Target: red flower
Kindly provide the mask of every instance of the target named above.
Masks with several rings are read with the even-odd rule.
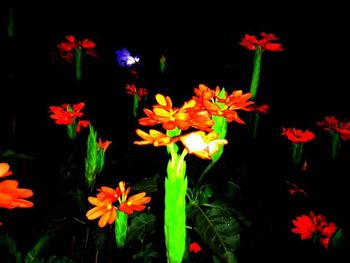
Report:
[[[295,193],[300,193],[304,195],[305,196],[307,196],[307,194],[304,190],[299,188],[296,184],[292,183],[290,183],[293,187],[293,189],[289,189],[289,193],[292,195],[297,194]]]
[[[81,117],[85,114],[84,113],[80,111],[85,107],[85,102],[80,102],[82,103],[75,104],[74,103],[72,107],[70,104],[64,104],[60,106],[50,106],[50,111],[48,112],[51,112],[50,118],[54,119],[56,124],[61,125],[69,125],[76,124],[76,132],[80,132],[82,127],[87,128],[90,124],[90,122],[86,120],[81,120],[77,121],[76,119]]]
[[[102,138],[99,138],[98,147],[97,145],[98,149],[101,149],[105,152],[109,146],[112,142],[113,141],[109,141],[107,140],[103,142],[101,139]]]
[[[198,243],[196,242],[192,242],[189,247],[189,252],[196,253],[200,252],[201,250],[202,252],[202,249]]]
[[[140,101],[142,97],[148,95],[148,90],[144,88],[138,88],[138,90],[134,84],[131,85],[128,85],[125,87],[126,93],[132,95],[136,95],[138,96],[138,100]]]
[[[317,230],[317,228],[312,221],[307,215],[303,215],[299,217],[297,217],[297,219],[292,221],[295,227],[291,230],[293,233],[300,234],[302,240],[309,239],[311,239],[314,232],[315,233]]]
[[[337,230],[337,226],[332,222],[327,222],[325,215],[316,215],[312,212],[310,212],[309,215],[302,215],[301,217],[297,217],[297,220],[293,220],[293,224],[297,227],[290,230],[294,233],[301,234],[301,238],[302,240],[306,239],[310,239],[315,232],[320,234],[319,240],[322,245],[326,248],[328,248],[329,242],[332,236]]]
[[[75,37],[72,35],[68,35],[70,36],[66,36],[67,42],[62,42],[56,45],[59,50],[61,57],[68,62],[73,62],[74,55],[74,51],[77,49],[81,49],[82,48],[86,50],[86,54],[90,55],[91,56],[97,57],[96,51],[92,50],[96,47],[95,43],[86,38],[81,41],[77,41]]]
[[[259,106],[255,105],[251,105],[251,110],[254,111],[259,114],[268,114],[268,112],[270,109],[270,108],[268,104],[264,104]]]
[[[317,125],[328,131],[332,133],[336,132],[339,133],[340,136],[342,140],[349,140],[350,138],[350,122],[342,122],[337,119],[333,116],[326,116],[324,121],[316,122],[316,126]]]
[[[256,50],[258,46],[259,47],[263,50],[276,51],[283,51],[281,44],[277,43],[271,43],[271,41],[275,41],[279,39],[273,34],[267,34],[263,32],[259,35],[263,38],[259,40],[258,41],[256,37],[251,35],[245,34],[245,37],[241,40],[240,44],[250,50]]]
[[[312,140],[315,138],[315,134],[313,132],[306,130],[304,133],[302,130],[293,128],[282,128],[282,132],[281,135],[285,135],[292,143],[304,143],[308,141]]]
[[[76,132],[80,133],[78,132],[80,132],[82,127],[85,128],[86,128],[90,125],[90,121],[84,120],[79,120],[76,128]]]

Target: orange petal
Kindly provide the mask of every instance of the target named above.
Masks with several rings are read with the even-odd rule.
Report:
[[[93,220],[97,218],[106,213],[107,209],[105,206],[99,206],[94,208],[93,208],[89,210],[86,214],[86,215],[89,220]]]
[[[102,216],[101,217],[98,223],[98,226],[102,228],[106,225],[108,220],[109,220],[111,213],[109,210],[108,212],[107,212]]]
[[[94,197],[88,197],[88,200],[92,205],[97,206],[101,205],[102,203],[98,198]]]
[[[111,211],[111,212],[110,216],[108,220],[108,224],[112,224],[116,219],[117,215],[117,209],[115,208],[114,207]]]
[[[137,200],[142,198],[147,194],[144,192],[140,192],[142,193],[139,193],[128,198],[128,202],[132,202],[132,203]]]

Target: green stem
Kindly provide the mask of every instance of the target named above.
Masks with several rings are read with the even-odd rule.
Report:
[[[212,160],[202,173],[199,178],[196,184],[196,188],[199,188],[201,182],[206,174],[210,171],[217,161]]]
[[[75,70],[76,80],[79,81],[81,80],[82,76],[82,65],[81,67],[82,61],[82,47],[80,46],[75,49]]]
[[[259,113],[255,113],[254,123],[253,130],[253,139],[255,139],[257,134],[258,125],[259,121],[259,117],[260,117]]]
[[[133,115],[136,119],[137,115],[137,111],[139,106],[139,98],[138,94],[133,94]]]
[[[334,133],[332,136],[332,158],[335,159],[337,157],[339,148],[340,148],[340,137],[338,133]]]
[[[77,134],[76,130],[77,124],[75,120],[72,124],[67,125],[67,129],[68,137],[72,140],[74,140],[76,138]]]
[[[253,65],[253,73],[250,87],[251,99],[254,100],[256,96],[257,92],[260,75],[261,65],[261,56],[263,51],[261,47],[259,46],[258,46],[255,51]]]
[[[11,39],[14,35],[14,12],[13,8],[10,8],[9,11],[8,24],[7,29],[8,35]]]
[[[293,147],[293,151],[292,156],[294,165],[295,164],[299,164],[301,160],[303,151],[303,147],[304,143],[295,143],[291,146]]]

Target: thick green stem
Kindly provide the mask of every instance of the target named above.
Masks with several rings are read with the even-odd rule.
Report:
[[[82,77],[82,65],[81,67],[82,61],[82,46],[81,48],[80,46],[75,49],[75,70],[76,80],[80,81]]]
[[[169,161],[167,169],[167,176],[165,180],[165,204],[164,223],[165,239],[168,263],[178,263],[182,262],[186,245],[186,198],[187,188],[186,165],[184,158],[187,153],[186,149],[181,155],[174,154],[174,151],[170,151],[171,155],[171,159]]]
[[[115,237],[118,248],[120,248],[124,247],[127,233],[128,226],[127,223],[128,219],[128,215],[127,214],[123,212],[118,210],[117,213],[117,218],[115,222]]]
[[[260,46],[258,46],[255,51],[254,59],[253,64],[253,73],[250,87],[251,99],[254,100],[256,96],[259,82],[261,66],[261,56],[263,51]]]

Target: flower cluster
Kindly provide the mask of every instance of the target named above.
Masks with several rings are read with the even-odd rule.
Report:
[[[298,216],[298,217],[292,221],[295,227],[291,230],[293,233],[300,234],[302,240],[311,239],[314,235],[318,235],[320,243],[326,248],[328,248],[330,239],[337,229],[337,226],[332,222],[327,222],[325,215],[315,215],[312,211],[307,215]]]
[[[99,189],[96,189],[100,192],[94,197],[88,197],[88,201],[96,207],[89,210],[86,215],[89,220],[93,220],[100,217],[98,222],[98,226],[102,228],[106,226],[106,224],[113,224],[117,219],[117,210],[121,211],[129,215],[136,211],[141,211],[146,208],[145,204],[149,203],[151,201],[151,197],[146,197],[146,193],[144,192],[139,193],[128,198],[131,187],[125,188],[125,182],[120,181],[118,187],[114,189],[109,187],[103,186]],[[119,205],[118,208],[114,203],[118,201]]]
[[[217,150],[219,145],[226,144],[227,140],[218,139],[219,134],[213,131],[213,127],[215,123],[212,117],[215,116],[224,117],[229,122],[234,121],[241,124],[245,123],[238,115],[237,110],[251,111],[251,105],[255,102],[249,101],[250,93],[243,94],[241,90],[234,91],[229,95],[218,87],[214,90],[200,83],[199,87],[194,89],[195,96],[191,99],[187,101],[179,108],[173,106],[172,101],[170,97],[159,94],[155,96],[157,104],[153,106],[153,110],[148,109],[144,109],[144,113],[148,116],[139,119],[139,124],[143,126],[151,126],[159,124],[168,132],[177,129],[185,131],[191,128],[198,129],[198,131],[174,137],[156,130],[152,129],[147,133],[139,129],[135,131],[144,141],[135,141],[134,143],[140,145],[152,144],[155,146],[164,146],[169,145],[179,140],[184,144],[188,151],[204,159],[210,159],[210,156]]]

